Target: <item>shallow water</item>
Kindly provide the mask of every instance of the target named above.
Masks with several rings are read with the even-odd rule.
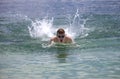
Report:
[[[120,53],[119,55],[120,47],[120,43],[117,41],[114,40],[120,40],[117,38],[113,38],[115,39],[103,39],[95,40],[89,41],[91,40],[85,40],[87,41],[82,40],[79,42],[83,42],[79,45],[75,46],[66,46],[62,45],[50,47],[45,47],[47,48],[42,47],[40,43],[37,42],[31,43],[31,41],[27,43],[25,43],[21,42],[16,44],[16,43],[5,43],[1,45],[2,51],[0,57],[0,75],[1,79],[19,79],[23,78],[28,79],[52,79],[61,79],[65,78],[69,79],[78,79],[82,78],[87,79],[97,79],[119,79],[120,77],[119,75],[120,71]],[[105,45],[102,44],[100,43],[105,42]],[[96,42],[100,42],[97,44],[96,46]]]
[[[102,1],[100,0],[96,1],[94,0],[90,1],[86,0],[78,1],[70,1],[66,0],[58,1],[53,0],[53,1],[46,0],[42,1],[35,0],[31,0],[28,2],[25,0],[17,0],[9,1],[5,0],[0,2],[0,58],[0,79],[119,79],[120,77],[120,26],[120,21],[119,0],[110,0]],[[74,44],[56,44],[49,47],[49,40],[51,36],[55,34],[55,30],[60,27],[64,27],[67,32],[70,36],[71,34],[74,39]]]

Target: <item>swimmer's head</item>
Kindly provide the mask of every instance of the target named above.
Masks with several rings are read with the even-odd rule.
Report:
[[[57,34],[65,34],[65,33],[64,29],[61,28],[57,30]]]
[[[64,29],[61,28],[57,30],[57,37],[61,39],[63,39],[65,37],[65,33]]]

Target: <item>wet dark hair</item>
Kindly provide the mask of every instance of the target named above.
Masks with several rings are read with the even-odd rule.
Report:
[[[57,34],[65,34],[65,33],[64,29],[61,28],[57,30]]]

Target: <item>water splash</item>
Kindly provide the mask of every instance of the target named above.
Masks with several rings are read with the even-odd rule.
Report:
[[[54,27],[53,24],[54,19],[53,18],[51,19],[45,18],[41,20],[38,20],[32,21],[31,26],[28,27],[30,35],[32,38],[41,38],[43,40],[47,40],[54,36],[55,35],[58,28],[62,28],[62,26]],[[68,26],[67,24],[64,28],[66,32],[66,34],[74,39],[78,37],[82,37],[81,38],[88,36],[88,33],[89,29],[84,27],[86,26],[85,25],[88,19],[81,19],[80,16],[78,9],[77,10],[73,18],[69,19],[72,20]]]
[[[54,35],[55,29],[54,31],[53,24],[53,17],[52,19],[48,19],[44,18],[43,20],[38,20],[32,21],[31,26],[28,27],[30,35],[32,38],[42,38],[42,40],[46,40]]]
[[[88,36],[88,33],[90,29],[85,27],[86,22],[90,19],[86,18],[88,19],[81,19],[80,16],[78,8],[74,16],[72,21],[70,22],[70,26],[69,31],[73,33],[73,37],[75,38],[78,37],[82,38]]]
[[[54,19],[53,18],[51,19],[45,18],[41,20],[39,20],[31,21],[31,26],[28,26],[29,33],[32,38],[39,38],[43,40],[43,41],[47,41],[48,40],[52,37],[55,36],[56,32],[58,29],[59,28],[63,28],[62,26],[56,27],[53,26],[53,23]],[[67,35],[71,37],[74,37],[74,33],[71,32],[73,31],[70,31],[68,26],[65,28],[64,29]]]

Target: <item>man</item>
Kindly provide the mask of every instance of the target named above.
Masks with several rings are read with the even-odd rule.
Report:
[[[57,30],[57,35],[50,40],[50,43],[54,42],[57,43],[72,43],[72,39],[70,37],[66,36],[64,29],[61,28]]]

